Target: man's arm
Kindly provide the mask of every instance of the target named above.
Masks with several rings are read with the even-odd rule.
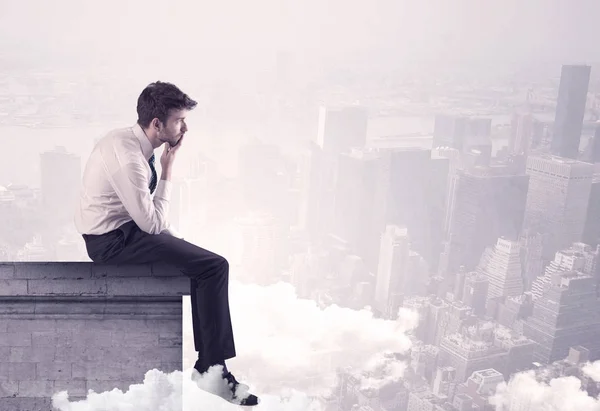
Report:
[[[141,230],[150,234],[158,234],[168,227],[169,200],[171,195],[172,185],[170,179],[170,175],[163,174],[157,186],[153,200],[148,187],[149,185],[146,166],[140,162],[132,159],[121,167],[118,171],[111,176],[111,181],[115,191],[133,220],[139,226]]]

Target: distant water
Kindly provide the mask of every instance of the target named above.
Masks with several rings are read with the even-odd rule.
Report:
[[[367,130],[367,139],[369,140],[386,136],[406,134],[421,134],[432,135],[434,128],[434,115],[429,116],[399,116],[379,117],[369,118]],[[480,116],[483,117],[492,118],[492,126],[510,124],[511,119],[509,115],[504,115],[500,114],[489,116]]]
[[[52,149],[56,146],[64,146],[68,152],[80,155],[82,159],[82,170],[97,138],[104,136],[112,128],[127,126],[129,124],[108,124],[97,126],[79,126],[59,128],[35,128],[15,126],[0,126],[0,142],[2,142],[0,156],[0,185],[14,184],[26,184],[32,187],[40,187],[40,153]],[[236,139],[228,135],[228,131],[222,127],[214,130],[199,128],[193,135],[194,139],[186,142],[188,148],[182,156],[189,159],[194,153],[206,150],[210,144],[209,140],[223,142],[217,150],[213,143],[212,152],[225,173],[227,170],[235,172],[237,168],[237,156],[232,152],[239,143]],[[380,117],[369,119],[367,134],[368,140],[384,136],[418,134],[431,135],[433,131],[434,116],[416,116],[394,117]],[[492,124],[508,124],[509,116],[498,115],[493,117]],[[493,153],[508,143],[503,140],[493,140]],[[237,135],[245,132],[242,124],[239,129],[233,130],[233,134]],[[431,144],[424,141],[425,147]]]

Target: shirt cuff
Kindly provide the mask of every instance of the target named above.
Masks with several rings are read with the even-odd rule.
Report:
[[[162,180],[159,180],[154,196],[157,197],[162,198],[168,200],[171,198],[172,186],[173,185],[171,181],[161,179]]]

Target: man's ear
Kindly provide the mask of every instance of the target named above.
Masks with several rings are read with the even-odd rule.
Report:
[[[154,118],[152,124],[153,122],[153,127],[158,131],[162,130],[161,129],[161,123],[159,119],[158,118]]]

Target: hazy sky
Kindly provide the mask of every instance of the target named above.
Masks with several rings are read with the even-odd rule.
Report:
[[[66,53],[87,59],[92,55],[104,60],[106,55],[134,55],[151,63],[199,64],[198,58],[205,57],[206,62],[220,60],[248,66],[266,62],[265,57],[280,49],[288,50],[300,57],[325,61],[350,53],[365,52],[382,61],[404,59],[435,59],[441,63],[453,58],[482,60],[493,58],[503,61],[549,59],[568,62],[597,60],[600,53],[596,45],[600,30],[595,19],[600,13],[600,2],[596,0],[359,0],[236,0],[206,1],[109,0],[100,2],[72,0],[0,0],[0,49],[4,58],[15,52]]]

